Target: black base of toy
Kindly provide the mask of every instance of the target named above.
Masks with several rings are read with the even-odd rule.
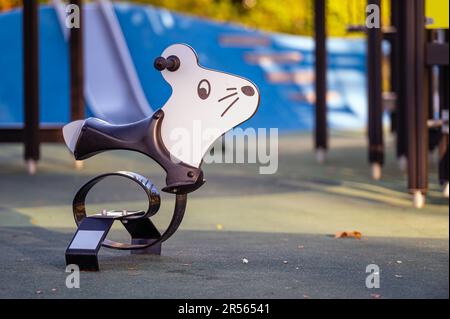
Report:
[[[132,254],[148,254],[161,255],[161,244],[175,233],[183,219],[187,202],[187,194],[176,194],[174,211],[169,225],[165,231],[161,234],[149,218],[158,212],[160,205],[160,196],[156,188],[150,180],[136,173],[120,171],[101,175],[94,178],[81,187],[75,196],[73,203],[73,210],[74,218],[78,228],[66,251],[66,264],[76,264],[82,270],[99,271],[98,254],[101,247],[123,250],[130,250]],[[145,191],[148,201],[148,207],[146,211],[104,211],[98,214],[87,216],[85,198],[94,185],[110,176],[126,178],[136,183]],[[120,221],[131,236],[131,243],[116,242],[105,238],[115,221]]]
[[[161,235],[149,218],[134,219],[128,220],[120,217],[116,217],[97,215],[85,217],[81,222],[65,253],[66,261],[66,265],[75,264],[83,271],[99,271],[98,253],[102,245],[109,248],[124,250],[130,250],[132,254],[148,254],[161,255],[161,243],[151,244],[157,241]],[[131,244],[127,244],[115,242],[105,239],[115,220],[121,221],[131,236]]]

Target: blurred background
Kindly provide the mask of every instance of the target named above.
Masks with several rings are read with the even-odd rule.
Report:
[[[313,0],[287,0],[283,1],[261,0],[187,0],[183,1],[169,0],[130,0],[129,3],[154,5],[176,11],[195,15],[223,22],[232,22],[258,29],[299,35],[313,35]],[[357,0],[346,0],[342,1],[330,1],[326,4],[330,14],[328,25],[329,34],[336,36],[347,36],[345,25],[349,23],[358,24],[365,22],[365,1]],[[8,10],[21,4],[21,0],[0,0],[0,10]],[[384,20],[388,21],[389,6],[384,5]],[[389,0],[382,0],[386,5]],[[44,3],[49,1],[42,0],[39,2]]]
[[[211,0],[165,1],[140,1],[114,2],[113,11],[130,55],[147,101],[152,110],[160,108],[170,95],[170,88],[152,68],[153,59],[172,43],[181,42],[190,44],[197,52],[204,66],[242,75],[254,81],[263,92],[260,111],[244,126],[261,127],[276,127],[283,132],[309,131],[313,128],[315,95],[313,20],[314,16],[314,0],[294,1],[246,0]],[[364,25],[366,0],[347,0],[343,1],[327,1],[327,32],[331,37],[328,42],[328,92],[329,126],[334,129],[359,130],[364,128],[367,120],[366,57],[365,38],[363,33],[347,32],[348,25]],[[68,122],[70,115],[69,98],[70,82],[68,41],[67,34],[60,17],[64,12],[60,1],[41,1],[39,22],[40,48],[40,121],[44,126]],[[3,56],[0,60],[0,126],[16,126],[21,124],[24,116],[22,86],[23,78],[20,1],[0,0],[0,47]],[[86,68],[88,86],[91,73],[105,72],[118,64],[111,56],[111,64],[96,60],[95,51],[111,48],[111,43],[102,43],[101,38],[114,43],[114,36],[104,27],[111,24],[99,23],[101,17],[94,7],[85,22],[87,38],[97,29],[107,33],[86,41],[85,52],[86,65],[94,65]],[[86,116],[93,115],[112,122],[117,121],[129,122],[141,118],[143,112],[130,110],[129,118],[124,115],[114,116],[110,97],[92,88],[90,97],[86,96]],[[389,5],[384,5],[383,19],[389,24]],[[384,72],[384,87],[389,90],[389,72]],[[86,7],[95,6],[95,2],[86,1]],[[389,46],[384,44],[384,53],[389,54]],[[121,88],[126,83],[117,83]]]

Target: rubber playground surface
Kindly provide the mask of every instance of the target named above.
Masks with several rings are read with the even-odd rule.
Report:
[[[305,134],[284,136],[280,140],[279,169],[276,175],[259,175],[257,165],[215,164],[204,166],[207,184],[190,196],[185,219],[179,231],[163,245],[163,256],[131,255],[125,252],[102,249],[100,255],[100,273],[81,272],[80,289],[66,289],[64,252],[75,230],[71,209],[71,202],[76,191],[82,184],[98,174],[118,170],[131,170],[149,177],[158,185],[162,184],[162,171],[143,155],[127,152],[108,152],[88,160],[83,170],[75,170],[69,152],[61,145],[43,145],[38,174],[32,177],[27,175],[22,159],[22,146],[4,144],[0,145],[0,298],[301,298],[449,298],[449,223],[448,200],[441,197],[433,163],[427,207],[422,210],[413,210],[410,197],[405,191],[406,177],[402,175],[393,156],[388,156],[383,181],[374,182],[369,178],[364,134],[334,133],[328,160],[324,167],[315,163],[311,137]],[[136,189],[120,180],[110,179],[94,190],[87,210],[92,212],[100,209],[145,208],[144,196]],[[168,223],[173,203],[171,195],[162,195],[162,208],[154,219],[161,229]],[[366,266],[373,263],[380,267],[380,289],[366,289]],[[363,234],[361,239],[335,239],[336,232],[357,230]],[[112,238],[126,240],[126,232],[118,227],[112,233]],[[389,154],[393,154],[392,141],[388,141]]]

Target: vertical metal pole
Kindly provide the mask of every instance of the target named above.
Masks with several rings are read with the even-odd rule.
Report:
[[[425,18],[425,9],[424,0],[417,0],[413,1],[405,1],[405,24],[406,30],[411,30],[405,33],[405,69],[404,80],[406,85],[404,91],[408,93],[405,100],[408,110],[408,187],[411,193],[414,194],[414,205],[418,208],[424,207],[425,201],[425,196],[428,186],[428,129],[427,125],[428,113],[428,73],[425,66],[425,45],[426,41]]]
[[[440,107],[439,102],[437,98],[439,95],[439,76],[440,68],[437,66],[433,66],[429,68],[430,77],[428,83],[428,119],[432,121],[440,119],[439,113]],[[433,127],[435,126],[429,128],[429,141],[428,145],[430,154],[439,147],[439,144],[442,138],[442,131],[440,127]],[[426,30],[427,39],[427,43],[434,43],[438,42],[439,32],[438,30]]]
[[[448,130],[449,108],[449,66],[441,66],[439,72],[439,83],[440,107],[441,119],[448,121],[444,124],[442,138],[440,142],[439,149],[439,179],[441,184],[444,188],[444,194],[448,199],[449,193],[449,134]],[[448,42],[449,38],[448,39],[449,33],[447,29],[445,32],[445,42],[449,43]]]
[[[71,121],[85,118],[84,103],[84,92],[83,88],[84,78],[83,45],[83,34],[82,5],[82,0],[74,0],[71,2],[79,7],[80,17],[80,28],[72,28],[70,32],[70,42],[69,46],[70,56],[70,91]]]
[[[426,57],[425,53],[427,36],[426,38],[425,19],[425,0],[416,0],[416,19],[415,23],[416,27],[416,55],[416,76],[415,83],[417,122],[417,138],[416,140],[417,146],[416,150],[418,174],[417,179],[417,185],[411,189],[416,189],[420,191],[425,195],[428,190],[428,144],[429,140],[428,135],[428,110],[429,112],[428,103],[429,101],[428,96],[430,92],[428,92],[430,76],[430,70],[432,69],[426,67]]]
[[[327,93],[327,63],[326,40],[326,5],[325,0],[315,0],[314,5],[315,44],[315,72],[316,106],[315,129],[315,147],[317,154],[317,158],[319,162],[323,162],[325,153],[328,148],[327,112],[327,101],[326,97]]]
[[[408,136],[408,187],[411,191],[416,187],[417,175],[416,140],[417,136],[416,119],[416,109],[415,105],[416,101],[414,94],[415,90],[415,82],[414,80],[416,76],[415,65],[415,33],[407,30],[415,30],[415,5],[414,1],[405,0],[403,3],[404,8],[403,12],[404,18],[404,29],[402,33],[403,50],[402,71],[402,80],[404,84],[403,88],[404,92],[403,102],[407,108],[407,129],[409,133]]]
[[[393,73],[395,73],[395,79],[397,92],[397,99],[396,108],[397,106],[396,118],[397,122],[396,127],[396,152],[399,164],[401,170],[405,171],[407,166],[408,142],[407,116],[408,110],[407,98],[408,93],[405,87],[405,80],[406,70],[407,66],[405,62],[405,57],[407,53],[405,45],[406,43],[405,39],[408,31],[405,24],[405,9],[405,0],[391,0],[392,6],[392,13],[395,18],[395,26],[397,31],[393,36],[394,42],[397,43],[397,49],[395,53],[395,59]]]
[[[398,26],[399,22],[398,11],[399,3],[395,0],[391,0],[390,3],[391,15],[390,19],[391,23],[391,26],[395,28],[397,31],[389,35],[389,41],[391,50],[389,59],[390,67],[390,88],[391,92],[395,94],[395,108],[392,110],[390,115],[391,119],[391,132],[396,134],[397,130],[397,125],[398,121],[397,117],[398,113],[398,104],[399,82],[399,75],[396,68],[398,64],[399,53],[398,34]]]
[[[72,121],[85,118],[84,91],[84,64],[83,41],[83,30],[84,26],[83,21],[83,0],[73,0],[71,4],[77,5],[79,9],[79,20],[80,24],[78,28],[73,27],[70,31],[69,49],[70,53],[70,120]],[[75,161],[75,169],[83,169],[83,161]]]
[[[383,111],[382,88],[382,49],[381,45],[383,36],[381,28],[370,28],[367,33],[368,37],[367,41],[368,45],[367,63],[368,67],[368,116],[369,160],[370,164],[372,164],[372,174],[374,179],[379,179],[381,176],[381,168],[384,163],[383,127],[382,123]],[[381,0],[369,0],[367,4],[374,4],[381,8]]]
[[[36,163],[39,159],[40,155],[39,124],[39,34],[39,30],[38,26],[39,22],[38,13],[39,8],[37,0],[28,0],[23,2],[23,44],[24,82],[24,136],[25,152],[24,157],[28,164],[29,173],[34,174],[36,170]]]

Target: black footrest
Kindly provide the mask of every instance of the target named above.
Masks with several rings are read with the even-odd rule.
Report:
[[[113,219],[89,217],[85,217],[80,224],[66,251],[66,264],[76,264],[82,270],[95,271],[99,271],[98,256],[98,252],[102,244],[114,221]]]

